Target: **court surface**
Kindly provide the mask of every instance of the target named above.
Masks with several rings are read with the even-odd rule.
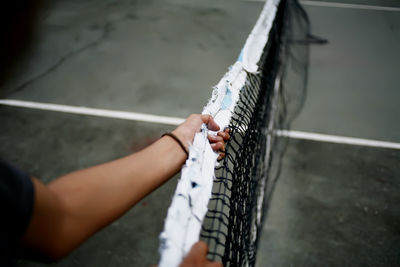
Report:
[[[8,81],[0,90],[1,98],[33,102],[30,108],[0,104],[0,156],[47,182],[65,173],[114,159],[136,151],[157,139],[164,132],[174,129],[173,124],[112,118],[119,111],[183,118],[192,113],[200,113],[211,93],[211,89],[235,60],[264,4],[258,1],[187,1],[179,0],[157,1],[58,0],[48,4],[41,13],[35,36],[30,47],[20,59]],[[400,266],[400,153],[398,149],[366,146],[374,140],[392,142],[389,146],[394,147],[400,143],[399,105],[400,33],[400,3],[390,0],[305,1],[304,5],[310,17],[313,33],[330,41],[326,46],[311,46],[308,90],[305,106],[291,127],[294,131],[333,135],[338,143],[292,138],[283,161],[282,173],[276,186],[260,242],[257,266]],[[177,176],[141,202],[123,217],[99,233],[55,266],[148,266],[158,262],[158,238],[176,183]],[[42,110],[42,103],[61,104],[70,112],[80,106],[98,109],[89,115]],[[366,145],[361,146],[342,144],[342,137],[360,138]],[[37,263],[20,262],[18,266],[45,266]]]

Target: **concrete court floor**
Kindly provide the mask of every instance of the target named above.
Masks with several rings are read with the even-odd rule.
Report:
[[[261,8],[261,2],[209,1],[199,3],[194,1],[119,1],[92,0],[88,1],[55,1],[45,10],[32,47],[20,61],[12,77],[2,90],[8,98],[132,111],[183,117],[192,112],[199,112],[209,96],[212,87],[235,59]],[[400,155],[397,151],[317,143],[309,141],[291,141],[284,162],[284,170],[276,188],[260,245],[258,266],[395,266],[399,264],[399,230],[400,212],[396,204],[400,202],[398,160]],[[329,39],[329,45],[312,47],[308,95],[304,109],[294,124],[294,129],[394,141],[400,140],[396,117],[398,113],[395,69],[399,69],[397,47],[399,42],[399,13],[314,7],[307,7],[315,33]],[[0,155],[47,182],[61,174],[128,154],[155,139],[170,126],[64,114],[1,106],[0,113],[2,127]],[[157,262],[158,237],[176,183],[175,178],[146,199],[115,223],[98,234],[56,266],[147,266]],[[22,262],[18,266],[43,266],[35,263]],[[364,4],[378,4],[382,2],[368,1]]]
[[[258,251],[257,266],[400,266],[400,170],[399,165],[400,151],[396,150],[362,147],[297,140],[290,140],[283,162],[282,171],[273,195]],[[312,46],[307,99],[303,109],[292,125],[294,129],[315,132],[399,142],[400,138],[399,120],[400,108],[397,100],[400,96],[398,71],[400,67],[400,54],[398,50],[400,43],[400,12],[307,6],[306,9],[310,17],[314,34],[327,38],[330,44],[323,46]],[[346,1],[342,2],[399,7],[399,2],[381,1]]]
[[[76,105],[184,117],[192,113],[199,113],[211,94],[212,87],[236,59],[262,7],[260,3],[213,1],[124,1],[95,0],[75,1],[49,1],[47,7],[41,14],[32,46],[19,61],[13,75],[1,90],[4,97],[16,99],[61,104]],[[47,182],[65,173],[114,159],[138,150],[158,138],[164,132],[173,130],[172,126],[83,116],[0,106],[1,129],[0,136],[1,143],[0,156]],[[65,259],[53,265],[60,266],[148,266],[158,262],[158,239],[176,183],[176,177],[145,199],[119,220],[96,235]],[[44,266],[38,263],[20,262],[18,266]]]

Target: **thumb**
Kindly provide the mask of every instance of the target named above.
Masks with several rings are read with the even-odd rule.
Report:
[[[209,130],[216,131],[220,130],[220,128],[219,126],[215,121],[211,115],[201,115],[201,118],[204,123],[207,124]]]

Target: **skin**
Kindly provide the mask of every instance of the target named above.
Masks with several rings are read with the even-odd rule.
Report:
[[[117,160],[65,175],[46,185],[42,184],[37,178],[32,178],[35,193],[33,214],[29,225],[22,242],[22,253],[25,258],[47,261],[54,261],[65,256],[95,233],[121,216],[144,197],[160,186],[179,171],[186,158],[185,154],[177,143],[171,137],[165,136],[150,146],[139,152]],[[0,85],[6,79],[15,59],[29,42],[34,21],[36,10],[40,5],[41,0],[13,1],[10,6],[0,9],[2,36],[0,36],[0,51],[2,60],[0,62]],[[219,128],[210,116],[192,115],[173,132],[187,146],[193,139],[194,133],[198,131],[202,123],[206,123],[211,130],[218,131]],[[222,266],[218,263],[211,263],[206,258],[207,246],[203,241],[195,244],[180,266],[205,266],[209,267]],[[219,160],[224,157],[224,141],[229,140],[229,132],[225,131],[209,137],[212,148],[220,153]],[[8,92],[0,92],[0,96]]]
[[[120,217],[143,198],[163,184],[180,170],[186,159],[186,154],[176,141],[168,136],[164,136],[153,144],[138,152],[125,157],[89,168],[67,174],[46,185],[33,177],[33,181],[35,193],[33,214],[22,243],[24,255],[28,258],[44,261],[51,261],[60,259],[68,254],[95,233]],[[195,133],[199,131],[202,124],[207,123],[209,130],[218,131],[219,127],[210,115],[191,115],[185,122],[176,128],[173,132],[186,146],[193,141]],[[221,265],[204,265],[206,262],[207,246],[203,243],[196,243],[192,250],[184,261],[181,266],[223,266]],[[229,140],[229,131],[218,132],[217,136],[208,136],[212,147],[215,151],[224,151],[224,141]],[[221,152],[221,156],[225,155]]]
[[[181,267],[223,267],[222,263],[208,261],[206,257],[207,255],[208,248],[206,243],[202,241],[199,241],[193,245],[192,249],[184,259],[180,266]]]

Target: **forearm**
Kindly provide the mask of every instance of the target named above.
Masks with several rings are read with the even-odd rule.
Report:
[[[62,200],[67,210],[71,215],[85,222],[90,225],[94,224],[101,227],[119,216],[179,171],[185,159],[185,154],[175,142],[167,137],[164,137],[142,151],[114,161],[66,175],[56,180],[48,185],[49,189],[57,194]]]
[[[48,221],[53,220],[53,225],[41,229],[41,234],[48,241],[40,241],[44,244],[34,246],[44,250],[48,248],[57,250],[53,252],[44,251],[45,254],[53,254],[55,258],[62,257],[84,241],[93,234],[119,217],[144,197],[161,185],[179,171],[187,156],[171,137],[166,136],[140,152],[131,155],[111,162],[68,174],[55,180],[47,186],[47,202],[51,201],[54,206],[54,216],[40,216]],[[36,233],[31,233],[31,239],[37,240]],[[28,241],[29,239],[29,228],[28,230]]]
[[[35,257],[57,259],[63,257],[93,234],[122,215],[144,197],[162,184],[179,171],[187,156],[185,152],[175,140],[169,136],[165,136],[147,148],[135,154],[104,164],[68,174],[55,180],[46,186],[37,179],[33,179],[35,190],[34,208],[32,218],[24,237],[23,246],[29,254]],[[218,131],[219,127],[209,115],[192,115],[173,132],[185,146],[192,142],[195,133],[199,131],[202,123],[206,123],[211,131]],[[226,130],[225,132],[218,132],[218,136],[210,137],[211,147],[216,151],[224,149],[224,141],[230,137]]]

